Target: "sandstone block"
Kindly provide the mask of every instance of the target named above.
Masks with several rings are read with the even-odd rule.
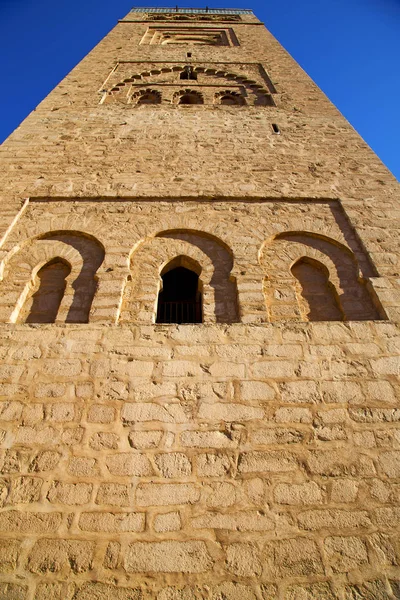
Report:
[[[115,408],[108,406],[99,404],[95,404],[90,406],[87,417],[88,422],[95,423],[108,423],[112,422],[115,418]]]
[[[265,550],[265,576],[280,579],[284,577],[290,577],[307,576],[320,574],[324,574],[324,569],[319,551],[316,543],[312,540],[304,538],[294,538],[268,543]]]
[[[141,454],[121,453],[119,454],[110,455],[106,457],[106,465],[112,475],[121,476],[147,476],[153,474],[153,468],[147,456]]]
[[[138,377],[149,377],[152,375],[154,364],[150,361],[146,361],[134,360],[129,362],[128,362],[125,368],[128,375],[133,378]]]
[[[97,459],[86,457],[72,457],[69,462],[67,469],[68,473],[74,476],[79,477],[91,477],[99,475],[99,467]]]
[[[245,366],[241,364],[230,362],[224,362],[215,362],[210,366],[209,371],[212,377],[227,378],[245,378]]]
[[[218,600],[222,599],[227,600],[256,600],[257,597],[255,591],[251,589],[251,587],[243,584],[229,581],[227,581],[219,585],[211,587],[211,600]]]
[[[333,592],[331,587],[329,583],[322,582],[324,583],[317,583],[309,585],[298,585],[290,586],[287,590],[287,600],[337,600],[338,596]]]
[[[104,450],[117,449],[118,447],[119,438],[117,434],[110,432],[97,432],[90,437],[89,444],[90,448],[94,450]]]
[[[314,482],[309,481],[301,484],[290,484],[282,483],[277,485],[274,490],[274,499],[278,504],[297,505],[320,504],[323,500],[323,494],[321,488]]]
[[[174,360],[163,363],[162,372],[163,376],[170,377],[188,377],[201,376],[203,372],[198,362],[194,361],[186,361]]]
[[[62,402],[49,405],[47,409],[47,417],[49,421],[58,422],[70,422],[75,420],[75,403],[63,403]]]
[[[264,382],[258,381],[242,381],[240,385],[240,393],[242,400],[247,401],[269,401],[274,399],[275,395],[275,391],[273,387],[269,384]]]
[[[350,381],[321,381],[321,391],[324,402],[329,403],[358,403],[364,401],[364,395],[359,383]]]
[[[280,384],[279,388],[281,393],[282,401],[286,403],[318,403],[322,400],[316,382],[312,381],[298,381],[296,382],[288,382]]]
[[[377,579],[379,580],[367,581],[359,584],[349,585],[345,585],[345,600],[351,600],[361,598],[364,600],[392,600],[391,596],[388,592],[384,581]]]
[[[6,364],[0,364],[0,380],[5,381],[10,380],[14,380],[18,381],[21,377],[26,367],[16,365]]]
[[[27,426],[34,426],[44,420],[44,405],[40,403],[35,403],[24,407],[21,424]]]
[[[381,453],[378,460],[380,465],[381,469],[385,475],[391,478],[396,478],[400,477],[400,451],[393,451],[389,452]]]
[[[130,532],[139,532],[144,530],[145,520],[145,513],[118,513],[96,512],[89,513],[87,512],[81,514],[79,521],[79,526],[82,531],[115,533]]]
[[[133,424],[131,423],[139,422],[156,421],[168,423],[184,423],[187,421],[187,417],[181,406],[176,403],[161,404],[149,403],[139,403],[135,404],[125,404],[122,409],[121,413],[121,417],[124,423]]]
[[[205,453],[205,454],[196,455],[195,462],[197,473],[200,477],[215,477],[226,476],[232,468],[232,460],[229,455],[221,453],[216,454],[212,453]]]
[[[167,505],[192,504],[198,501],[200,497],[200,492],[196,485],[187,483],[177,484],[172,484],[142,483],[144,484],[139,484],[136,493],[136,500],[138,505],[143,506],[160,506]]]
[[[162,477],[169,478],[178,478],[187,476],[191,474],[191,462],[185,454],[177,452],[173,452],[169,453],[155,455],[154,459],[157,466],[160,471]]]
[[[85,431],[83,427],[76,427],[72,428],[66,428],[63,432],[61,438],[62,443],[73,446],[81,443],[83,436]]]
[[[295,370],[297,366],[297,361],[277,360],[254,362],[251,367],[252,374],[255,378],[268,379],[277,379],[293,377],[295,374]]]
[[[259,577],[262,572],[262,564],[260,558],[260,551],[255,545],[247,543],[234,543],[226,547],[226,567],[228,571],[234,575],[241,577]]]
[[[74,377],[80,374],[81,370],[81,364],[80,360],[76,359],[70,359],[60,358],[58,359],[47,359],[43,366],[43,373],[50,376],[65,377]]]
[[[121,546],[119,542],[110,542],[107,547],[103,563],[103,566],[108,569],[114,569],[118,567],[118,562]]]
[[[234,513],[216,513],[212,512],[196,517],[191,520],[192,527],[196,529],[222,529],[236,531],[270,531],[274,529],[275,525],[272,516],[264,514],[262,511],[241,511]]]
[[[231,435],[223,431],[183,431],[180,437],[182,445],[186,447],[203,448],[236,448],[239,440],[231,437]]]
[[[11,540],[3,539],[0,545],[0,570],[1,574],[13,572],[15,570],[20,551],[21,541],[17,540]]]
[[[66,392],[66,385],[63,383],[53,382],[51,383],[38,383],[35,388],[35,392],[34,394],[36,398],[56,398],[64,396]]]
[[[34,428],[32,427],[24,427],[22,426],[17,429],[15,438],[17,443],[23,445],[32,445],[34,446],[38,444],[43,445],[57,445],[60,440],[60,432],[52,427],[41,427],[40,425]]]
[[[8,502],[11,504],[26,503],[30,503],[38,501],[40,497],[40,493],[43,481],[39,478],[35,477],[19,477],[11,480],[11,487]]]
[[[164,513],[159,514],[155,516],[153,526],[155,531],[159,533],[163,533],[173,531],[177,531],[181,529],[181,520],[179,512],[175,511],[174,512]]]
[[[28,586],[20,585],[12,583],[4,582],[0,582],[0,597],[3,600],[26,600],[28,591]]]
[[[73,600],[74,592],[76,588],[74,583],[62,582],[41,582],[37,584],[34,600]]]
[[[214,481],[216,482],[210,482],[207,486],[203,486],[203,489],[206,503],[208,507],[219,508],[227,507],[233,505],[236,501],[236,488],[232,483],[222,482]]]
[[[202,573],[208,571],[213,566],[213,561],[208,551],[206,544],[202,541],[193,540],[184,542],[174,541],[152,542],[138,542],[130,544],[125,559],[125,568],[128,573],[145,572],[188,573]]]
[[[28,533],[48,533],[57,531],[61,523],[62,517],[61,513],[42,512],[44,513],[11,510],[9,511],[0,513],[0,532],[25,534]]]
[[[87,582],[80,586],[73,599],[74,600],[142,600],[143,596],[142,591],[138,588],[126,588],[100,582]]]
[[[50,502],[69,505],[82,505],[87,503],[90,501],[93,485],[88,483],[68,483],[60,481],[53,481],[47,494],[47,498]]]
[[[276,411],[275,416],[275,421],[278,423],[311,423],[313,419],[312,413],[309,408],[297,407],[281,407]]]
[[[391,357],[385,357],[370,361],[372,372],[379,375],[400,375],[400,356],[393,356]]]
[[[241,454],[239,457],[238,468],[239,473],[251,473],[253,472],[268,473],[289,472],[294,471],[298,468],[296,460],[291,454],[284,452],[271,451],[267,452],[255,451]]]
[[[100,483],[98,491],[96,498],[96,504],[103,505],[123,506],[127,506],[130,504],[129,497],[130,486],[122,484],[116,483]]]
[[[312,530],[327,528],[335,529],[350,528],[367,527],[371,526],[371,522],[367,512],[365,511],[353,511],[334,509],[329,510],[309,510],[299,514],[298,519],[299,525],[301,529]]]
[[[354,536],[343,537],[339,536],[333,536],[325,539],[324,544],[325,551],[328,557],[328,560],[334,572],[347,572],[357,568],[362,565],[368,563],[368,557],[365,542]]]
[[[195,588],[187,586],[183,587],[185,588],[167,587],[160,591],[157,595],[157,600],[202,600],[207,592],[196,586]]]
[[[35,544],[30,554],[28,561],[28,569],[33,573],[42,575],[49,572],[56,573],[62,570],[72,570],[75,574],[86,572],[92,569],[93,556],[95,544],[92,542],[77,540],[47,539],[40,539]]]
[[[295,428],[285,427],[279,428],[277,427],[271,428],[265,429],[257,429],[249,432],[249,440],[252,444],[259,445],[291,444],[303,442],[305,436],[305,432]]]
[[[247,406],[243,404],[223,403],[207,404],[209,403],[202,403],[199,408],[198,417],[201,419],[215,421],[224,421],[228,422],[237,421],[246,421],[260,419],[264,418],[264,411],[262,408]]]
[[[355,502],[358,494],[359,484],[358,482],[353,480],[347,479],[342,479],[340,480],[336,480],[332,482],[331,498],[333,502],[344,503],[351,502]]]
[[[9,401],[5,402],[0,402],[0,421],[18,421],[21,417],[24,406],[21,402],[15,401]]]
[[[163,431],[155,431],[131,431],[128,436],[129,443],[131,447],[138,449],[147,449],[154,448],[158,447],[161,441],[163,435]]]

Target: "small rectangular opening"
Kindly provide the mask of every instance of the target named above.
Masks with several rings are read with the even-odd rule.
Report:
[[[274,133],[276,134],[280,134],[281,132],[278,125],[276,123],[272,123],[272,128]]]
[[[192,53],[190,52],[188,52],[187,55],[188,58],[192,56]]]

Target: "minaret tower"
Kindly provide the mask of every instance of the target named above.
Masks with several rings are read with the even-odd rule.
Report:
[[[400,211],[398,183],[343,117],[250,10],[155,8],[134,8],[54,90],[3,144],[0,156],[0,353],[0,599],[7,600],[393,600],[400,597],[400,431],[399,427]]]

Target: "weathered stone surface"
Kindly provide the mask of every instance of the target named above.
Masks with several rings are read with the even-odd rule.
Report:
[[[0,582],[0,597],[4,600],[25,600],[27,597],[28,590],[27,586],[12,583]]]
[[[61,513],[41,512],[26,512],[14,510],[0,513],[0,531],[14,533],[43,533],[56,532],[61,524],[62,517]]]
[[[268,531],[274,529],[274,522],[271,515],[266,515],[261,512],[250,511],[246,512],[242,512],[222,514],[224,513],[210,513],[197,517],[192,520],[192,526],[196,529],[202,528],[209,529],[225,529],[239,531]]]
[[[400,218],[398,185],[343,118],[251,13],[179,12],[131,12],[41,104],[2,146],[0,177],[0,532],[1,600],[379,600],[399,596],[400,454],[399,364],[400,346]],[[202,323],[160,323],[170,272],[177,266],[193,271]],[[189,89],[202,104],[179,104]]]
[[[170,512],[166,513],[155,515],[154,522],[154,530],[159,533],[162,533],[170,531],[176,531],[181,529],[181,520],[179,512]]]
[[[82,513],[79,520],[79,526],[82,531],[97,532],[109,532],[113,533],[126,532],[139,532],[144,530],[145,517],[144,513],[112,513],[103,512],[99,513]]]
[[[155,462],[160,472],[162,477],[169,478],[178,478],[187,476],[191,474],[191,464],[187,456],[182,453],[168,453],[166,454],[159,454],[155,456]]]
[[[330,565],[335,572],[346,572],[356,568],[368,562],[368,558],[366,546],[364,542],[358,538],[353,536],[345,537],[327,537],[324,542],[324,547],[327,554]]]
[[[66,483],[59,481],[54,481],[50,487],[47,497],[50,502],[58,504],[75,505],[79,505],[86,504],[90,501],[93,485],[88,483]]]
[[[186,542],[169,541],[148,543],[138,542],[130,544],[125,560],[125,569],[129,572],[155,572],[178,573],[200,573],[208,571],[212,567],[213,561],[204,542],[195,540]]]
[[[283,577],[288,577],[307,576],[313,574],[324,574],[324,569],[319,550],[315,542],[305,538],[294,538],[274,542],[267,544],[265,551],[265,571],[267,576],[279,579]]]
[[[156,506],[180,504],[192,504],[198,501],[200,497],[200,491],[196,485],[192,484],[166,484],[150,483],[148,484],[140,484],[137,489],[136,496],[137,504],[141,506]]]
[[[142,600],[143,596],[142,591],[138,588],[127,588],[99,582],[89,582],[80,586],[74,597],[74,600],[108,600],[112,598],[116,600]]]
[[[232,544],[226,548],[226,560],[227,570],[234,575],[244,577],[259,577],[262,572],[262,564],[260,558],[260,551],[255,545],[243,543],[235,543],[237,544]]]
[[[147,456],[139,454],[122,453],[120,454],[111,455],[106,458],[106,464],[111,474],[118,476],[136,476],[153,475],[153,469]]]
[[[92,566],[94,547],[94,543],[80,540],[41,539],[35,543],[28,561],[28,569],[33,573],[39,574],[52,573],[57,573],[63,570],[70,570],[74,573],[81,573],[91,570]]]

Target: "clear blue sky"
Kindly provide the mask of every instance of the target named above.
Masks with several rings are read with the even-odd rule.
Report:
[[[400,138],[400,0],[278,0],[252,0],[248,5],[242,0],[219,0],[214,4],[206,0],[210,7],[251,8],[336,105],[395,175],[400,180],[399,142]],[[0,46],[2,61],[0,104],[0,141],[4,140],[39,102],[71,69],[133,6],[149,5],[140,1],[135,4],[128,0],[0,0]],[[182,0],[179,6],[204,6],[198,3]],[[157,6],[175,6],[175,0],[169,3],[161,2]]]

